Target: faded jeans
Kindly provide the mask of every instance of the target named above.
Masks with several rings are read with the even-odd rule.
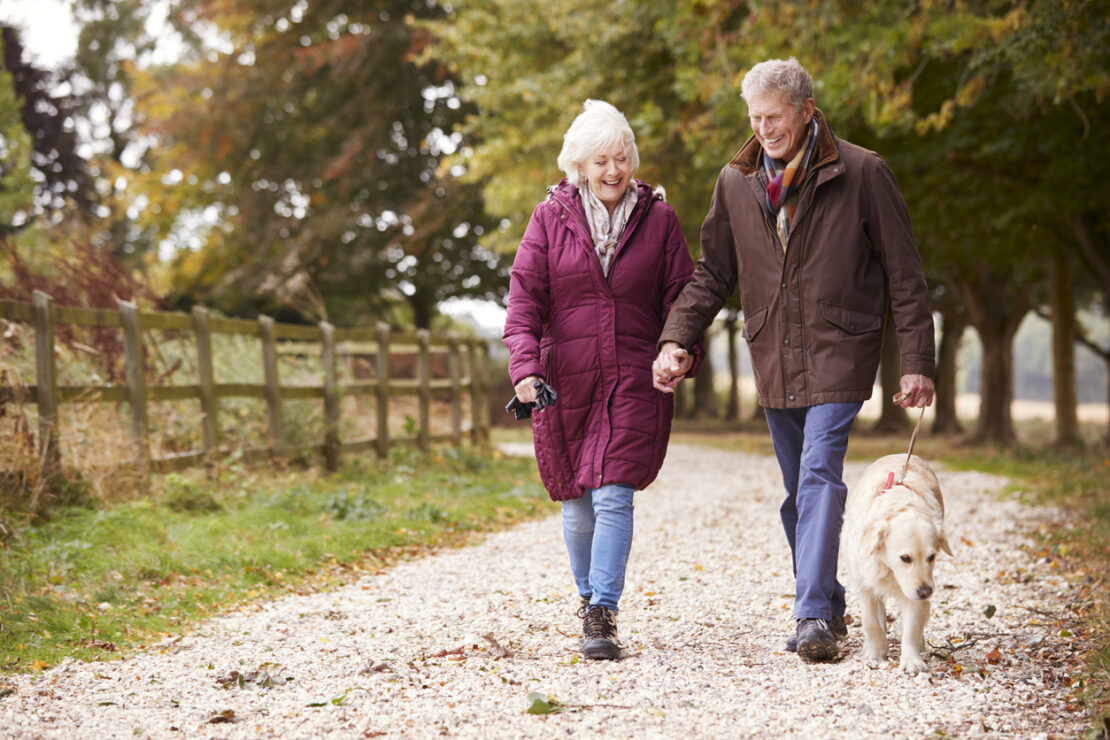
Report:
[[[845,614],[844,588],[836,578],[840,536],[847,492],[842,476],[849,434],[862,403],[829,403],[796,409],[765,409],[775,453],[782,473],[786,497],[780,509],[780,516],[791,551],[796,584],[794,612],[795,619],[812,618],[830,619]]]
[[[624,587],[625,572],[633,534],[633,487],[619,484],[608,484],[594,489],[587,489],[582,498],[562,501],[563,531],[575,583],[579,594],[591,604],[604,606],[615,613]]]

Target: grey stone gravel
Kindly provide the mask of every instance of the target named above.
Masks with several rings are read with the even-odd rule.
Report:
[[[1070,638],[1055,623],[1080,592],[1037,555],[1029,533],[1059,514],[996,497],[1004,480],[983,474],[939,470],[947,507],[947,531],[956,556],[938,562],[933,612],[925,637],[964,669],[929,655],[930,673],[911,678],[897,670],[897,642],[887,667],[869,668],[859,655],[860,637],[853,624],[840,662],[810,666],[782,648],[791,625],[792,583],[788,552],[778,520],[781,481],[773,458],[673,445],[657,483],[637,496],[635,539],[619,623],[626,656],[618,663],[578,661],[576,605],[557,515],[490,536],[480,544],[403,563],[337,590],[267,602],[206,622],[194,633],[115,662],[89,664],[71,661],[37,676],[14,677],[15,692],[0,701],[0,738],[213,738],[636,737],[640,738],[813,737],[1076,737],[1088,719],[1070,707],[1067,667],[1048,657],[1068,654]],[[540,692],[563,704],[565,711],[546,715],[525,714],[529,692]],[[262,669],[279,681],[261,688],[265,678],[220,685],[234,671],[248,675]],[[851,483],[865,466],[849,463],[845,478]],[[859,613],[849,593],[849,615]]]

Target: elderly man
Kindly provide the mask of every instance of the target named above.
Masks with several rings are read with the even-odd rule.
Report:
[[[921,261],[911,231],[907,210],[891,171],[877,154],[835,137],[823,114],[815,107],[810,76],[794,58],[766,61],[752,67],[741,84],[754,134],[721,172],[701,232],[702,254],[693,277],[674,304],[660,337],[652,378],[657,389],[669,393],[690,368],[689,348],[696,342],[738,286],[744,313],[743,337],[748,341],[757,388],[787,492],[780,514],[792,555],[796,586],[794,610],[795,629],[786,646],[808,661],[825,661],[837,657],[836,636],[844,636],[844,589],[836,577],[840,531],[847,490],[841,476],[849,433],[862,403],[871,396],[879,361],[887,306],[892,309],[901,357],[901,406],[927,407],[933,399],[934,329]]]

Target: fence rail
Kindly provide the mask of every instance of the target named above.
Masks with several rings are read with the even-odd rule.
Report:
[[[309,451],[322,453],[329,471],[337,468],[341,452],[372,450],[385,457],[391,444],[402,441],[424,446],[445,440],[459,446],[466,430],[475,442],[488,437],[488,418],[485,382],[489,348],[486,341],[449,335],[435,337],[423,329],[408,333],[391,332],[385,323],[373,328],[337,328],[324,321],[315,327],[279,323],[264,315],[256,321],[213,316],[201,306],[188,313],[141,311],[132,303],[120,301],[118,311],[55,306],[50,295],[36,290],[30,303],[0,301],[0,318],[33,325],[35,337],[35,385],[0,385],[0,405],[18,400],[37,404],[39,420],[39,448],[47,480],[59,475],[62,452],[58,432],[61,405],[76,402],[128,403],[135,456],[132,462],[146,478],[150,470],[165,471],[213,462],[231,449],[221,445],[217,422],[220,400],[233,397],[265,399],[267,412],[268,446],[240,450],[245,459],[256,459]],[[120,329],[124,335],[125,385],[59,385],[55,355],[55,327],[59,325]],[[194,334],[197,365],[196,383],[148,386],[144,372],[143,333],[152,330],[173,330]],[[150,457],[147,402],[198,400],[203,448],[156,458]],[[264,383],[215,382],[211,337],[216,334],[240,334],[259,338],[264,374]],[[316,399],[323,402],[324,434],[320,443],[292,446],[285,442],[282,401]],[[376,436],[344,441],[339,439],[340,400],[346,397],[370,397],[376,401]],[[321,385],[282,385],[279,375],[278,355],[286,354],[312,355],[318,352],[323,369]],[[390,398],[415,395],[419,402],[414,436],[391,438],[389,427]],[[372,380],[337,381],[339,358],[354,353],[375,356],[376,377]],[[450,394],[451,424],[449,434],[431,435],[431,405],[433,393]],[[389,357],[402,352],[415,355],[415,378],[390,378]],[[448,378],[433,378],[432,354],[446,354]],[[468,429],[464,430],[462,395],[469,393],[471,416]]]

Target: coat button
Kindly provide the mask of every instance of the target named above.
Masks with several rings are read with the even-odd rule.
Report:
[[[780,288],[781,286],[781,289],[785,290],[787,286],[785,282],[782,282]]]
[[[788,397],[788,400],[793,401],[795,400],[795,398],[794,394],[790,394]]]
[[[787,346],[790,344],[790,340],[788,339],[784,339],[784,345],[788,345]]]

